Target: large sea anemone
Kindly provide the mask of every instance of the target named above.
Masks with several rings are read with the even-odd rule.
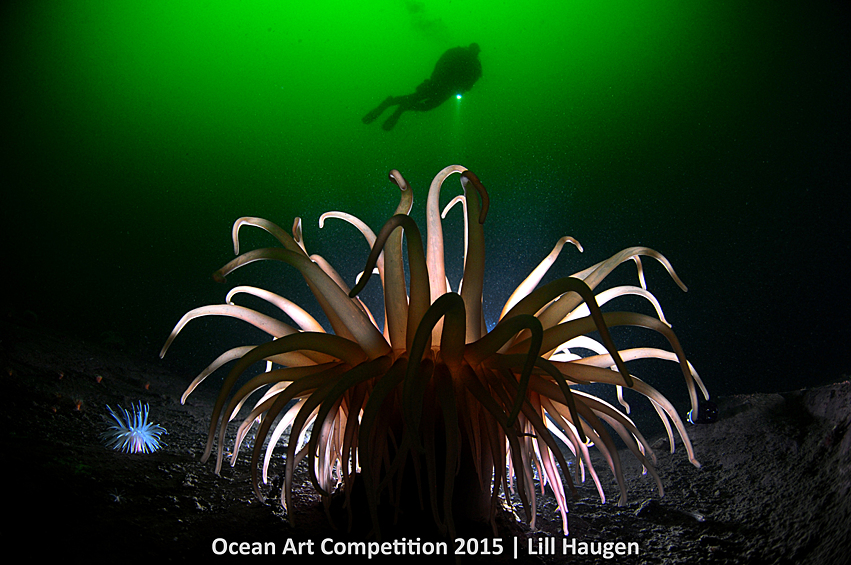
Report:
[[[234,348],[222,354],[189,384],[182,401],[212,372],[234,360],[215,404],[203,459],[210,458],[218,434],[216,473],[221,470],[228,426],[255,392],[260,396],[243,411],[231,455],[231,466],[251,429],[258,423],[250,464],[254,490],[261,501],[273,452],[288,429],[281,504],[292,509],[295,467],[306,458],[311,482],[327,503],[337,490],[351,509],[356,481],[361,484],[374,529],[379,525],[378,506],[403,510],[411,500],[428,508],[440,532],[453,536],[459,519],[493,524],[503,496],[513,490],[519,497],[528,521],[535,526],[537,483],[552,490],[567,534],[567,490],[575,491],[564,446],[573,454],[575,480],[591,477],[604,501],[606,497],[588,452],[592,444],[603,454],[620,487],[620,505],[627,499],[619,453],[609,429],[613,431],[661,487],[652,450],[631,419],[621,393],[625,386],[647,397],[665,425],[673,451],[675,427],[692,463],[699,467],[678,411],[658,391],[629,373],[625,362],[652,357],[679,363],[695,415],[698,409],[698,386],[707,399],[708,395],[644,281],[642,257],[659,261],[678,285],[686,290],[666,258],[650,248],[630,247],[584,271],[538,286],[566,242],[579,246],[571,237],[563,238],[510,296],[494,328],[487,332],[483,314],[484,224],[489,202],[486,190],[475,175],[461,166],[448,166],[435,176],[428,193],[425,253],[419,229],[408,215],[413,203],[412,189],[397,170],[389,174],[402,193],[396,212],[377,234],[355,217],[334,211],[321,216],[345,219],[358,228],[372,249],[361,277],[352,290],[321,256],[307,254],[298,218],[291,235],[270,221],[253,217],[238,218],[231,231],[237,257],[213,275],[219,282],[235,269],[259,260],[282,261],[300,271],[322,308],[334,333],[328,333],[305,309],[268,290],[243,285],[229,290],[225,304],[200,307],[185,314],[166,341],[161,356],[188,321],[211,314],[244,319],[271,336],[265,343]],[[456,292],[450,291],[445,271],[440,192],[445,179],[459,173],[463,192],[449,204],[462,203],[466,212],[463,277]],[[618,349],[608,332],[612,326],[640,326],[665,336],[671,350],[648,347]],[[594,290],[614,268],[631,259],[638,267],[639,286],[618,286],[594,295]],[[599,306],[623,295],[636,295],[650,301],[659,317],[629,312],[602,312]],[[239,253],[239,231],[244,226],[257,226],[274,236],[281,246]],[[375,272],[380,277],[384,298],[383,325],[357,295]],[[252,294],[278,307],[297,327],[230,301],[238,294]],[[593,382],[615,386],[623,410],[575,387]],[[266,361],[266,372],[239,380],[253,364]],[[407,284],[402,238],[407,238]],[[583,358],[574,353],[579,349],[596,353]]]

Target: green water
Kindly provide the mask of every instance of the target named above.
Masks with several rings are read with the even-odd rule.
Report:
[[[626,153],[635,159],[636,146],[667,144],[711,119],[728,96],[729,81],[749,78],[730,76],[726,63],[743,47],[732,29],[737,12],[711,3],[653,2],[535,2],[531,3],[457,2],[343,2],[76,2],[28,5],[18,34],[25,47],[25,63],[42,106],[32,133],[47,127],[56,137],[44,142],[64,145],[69,163],[97,160],[101,167],[120,173],[163,171],[162,183],[175,187],[166,197],[173,206],[195,205],[200,197],[250,199],[283,189],[296,204],[315,200],[319,184],[328,202],[340,202],[395,167],[424,180],[446,164],[459,162],[503,180],[505,170],[556,169],[560,174]],[[398,129],[390,134],[361,124],[359,118],[387,95],[408,93],[427,76],[443,50],[475,41],[482,46],[483,77],[464,100],[452,100],[430,114],[406,114]],[[127,186],[127,191],[146,201],[157,186]],[[103,198],[115,190],[111,185],[92,187]],[[495,191],[510,189],[492,181]]]
[[[376,230],[394,209],[399,196],[387,180],[387,170],[398,167],[416,189],[414,216],[421,219],[427,184],[440,168],[457,162],[475,171],[492,193],[492,209],[487,226],[489,262],[487,313],[493,318],[512,289],[563,234],[577,236],[587,250],[558,269],[568,275],[630,245],[648,244],[669,256],[692,290],[686,297],[657,272],[670,317],[694,328],[698,359],[716,370],[716,350],[739,347],[757,323],[774,320],[777,302],[787,291],[778,282],[746,303],[729,285],[755,289],[765,271],[798,285],[803,273],[821,270],[821,259],[846,250],[831,233],[845,213],[832,206],[827,219],[811,206],[811,190],[847,186],[848,49],[843,18],[835,5],[808,2],[546,1],[203,2],[12,1],[2,9],[5,128],[3,179],[8,196],[2,217],[15,286],[13,309],[32,307],[46,320],[92,332],[114,328],[159,343],[182,311],[224,296],[208,275],[230,258],[229,225],[242,214],[266,217],[289,229],[294,216],[303,216],[309,250],[324,254],[352,278],[367,254],[351,228],[338,224],[318,230],[319,214],[334,208],[358,214]],[[426,113],[406,113],[391,133],[360,118],[388,95],[407,94],[428,75],[444,50],[473,42],[480,44],[483,76],[467,95]],[[719,330],[705,317],[746,317]],[[802,319],[820,305],[805,304],[784,313]],[[741,357],[761,366],[775,355]],[[731,326],[742,332],[711,344]]]

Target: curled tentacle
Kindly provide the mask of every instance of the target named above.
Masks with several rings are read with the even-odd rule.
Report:
[[[401,229],[396,229],[389,237],[384,247],[386,267],[384,285],[385,309],[387,325],[386,331],[389,337],[393,349],[398,350],[406,347],[406,326],[408,319],[408,297],[405,280],[402,246],[403,233]],[[400,189],[400,201],[394,214],[409,214],[413,203],[413,190],[398,170],[393,169],[389,174],[390,178]]]
[[[259,260],[278,260],[296,267],[319,291],[328,302],[330,307],[339,317],[370,358],[376,358],[387,353],[389,348],[382,335],[363,312],[342,290],[340,286],[307,257],[300,253],[278,248],[266,248],[248,252],[237,257],[214,274],[214,279],[224,281],[227,274],[240,267]]]
[[[464,357],[474,366],[489,358],[515,335],[524,330],[529,331],[531,335],[527,342],[528,349],[519,381],[519,390],[507,419],[507,425],[512,426],[521,408],[529,378],[536,361],[540,354],[543,335],[543,329],[537,319],[533,316],[525,314],[520,314],[500,324],[486,336],[475,343],[468,345]]]
[[[570,242],[582,253],[583,249],[581,245],[575,238],[568,236],[561,237],[552,250],[515,290],[511,295],[502,310],[499,319],[502,319],[505,315],[516,303],[530,294],[537,286],[558,257],[565,243]]]
[[[398,214],[386,222],[379,234],[368,258],[364,270],[364,275],[348,295],[354,297],[361,291],[368,281],[377,259],[389,237],[396,228],[401,226],[404,230],[409,242],[408,247],[411,286],[410,301],[408,312],[406,346],[409,351],[414,337],[414,333],[429,306],[429,281],[425,258],[422,251],[422,242],[419,231],[415,223],[408,215]]]
[[[446,278],[444,258],[444,242],[439,203],[442,184],[449,175],[466,171],[465,167],[457,165],[451,165],[441,170],[434,178],[431,183],[427,199],[426,210],[427,236],[426,257],[430,287],[430,302],[432,303],[439,297],[446,293]],[[437,326],[434,338],[439,338],[440,325]]]
[[[279,295],[260,288],[249,286],[237,286],[228,291],[225,299],[227,303],[232,303],[232,299],[236,294],[243,293],[259,297],[274,305],[287,315],[304,331],[309,331],[325,333],[324,328],[317,322],[315,318],[302,308],[293,302]]]
[[[516,304],[504,317],[497,326],[514,316],[526,313],[534,314],[555,297],[561,298],[566,293],[575,293],[588,305],[595,328],[599,333],[603,343],[612,356],[627,386],[631,386],[631,378],[629,372],[619,355],[609,332],[602,314],[591,290],[583,281],[572,277],[566,277],[552,282],[536,290]],[[555,348],[547,346],[542,351],[549,351]],[[544,325],[544,329],[548,331],[548,326]]]
[[[240,228],[244,225],[254,226],[265,230],[275,237],[286,249],[306,255],[305,251],[300,244],[284,230],[274,223],[262,218],[250,217],[242,217],[235,222],[232,228],[232,237],[234,248],[234,254],[238,256],[240,247],[238,235]],[[300,222],[297,217],[294,223],[294,227]]]

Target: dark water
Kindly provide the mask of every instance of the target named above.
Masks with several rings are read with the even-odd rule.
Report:
[[[487,222],[486,316],[492,322],[511,291],[564,234],[578,238],[586,252],[566,250],[551,276],[570,275],[631,245],[647,245],[667,255],[690,290],[684,295],[658,265],[648,263],[649,288],[658,296],[694,365],[715,394],[779,390],[812,385],[851,372],[846,264],[849,252],[849,21],[839,2],[568,2],[496,3],[453,0],[441,2],[280,2],[7,2],[2,9],[3,147],[4,313],[34,312],[44,324],[69,329],[90,340],[113,331],[135,350],[154,355],[181,314],[194,307],[223,300],[226,289],[209,275],[231,258],[230,225],[240,215],[261,215],[289,229],[295,216],[302,216],[308,250],[327,257],[349,281],[362,269],[368,248],[352,227],[332,220],[320,231],[317,217],[327,210],[351,211],[377,230],[399,201],[386,171],[398,167],[415,188],[414,216],[421,221],[428,182],[445,165],[460,163],[476,172],[490,191],[493,204]],[[483,76],[468,95],[424,114],[406,114],[391,133],[359,118],[386,96],[408,93],[425,78],[444,49],[476,41],[480,45]],[[168,354],[200,368],[226,346],[259,338],[234,320],[205,320],[192,323]],[[298,274],[279,265],[251,266],[232,280],[266,286],[317,311]],[[447,223],[448,258],[462,253],[459,211]],[[245,231],[245,249],[272,244],[259,230]],[[625,264],[613,280],[634,283],[634,267]],[[444,193],[444,203],[458,192],[454,178]]]

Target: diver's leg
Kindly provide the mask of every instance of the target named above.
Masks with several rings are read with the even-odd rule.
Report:
[[[362,119],[363,123],[367,124],[372,123],[376,119],[383,113],[385,109],[395,104],[398,104],[398,100],[403,97],[396,97],[388,96],[385,100],[380,103],[377,107],[365,115]]]
[[[423,97],[422,93],[415,93],[410,95],[399,97],[398,106],[394,112],[382,125],[383,129],[387,131],[391,130],[397,123],[403,112],[414,109]]]
[[[393,114],[391,114],[383,124],[382,127],[385,131],[389,131],[393,129],[403,112],[407,109],[405,104],[399,104]]]

